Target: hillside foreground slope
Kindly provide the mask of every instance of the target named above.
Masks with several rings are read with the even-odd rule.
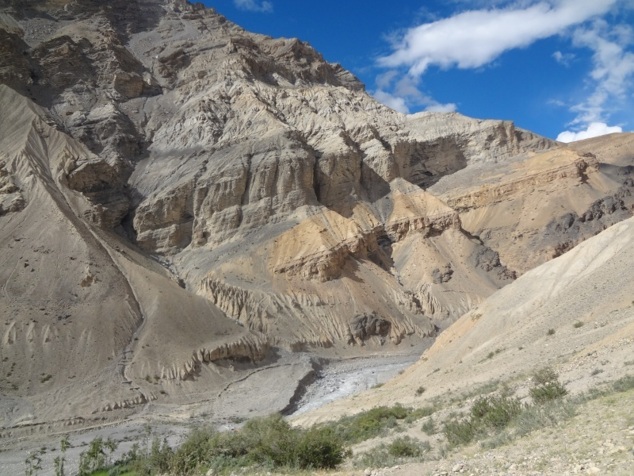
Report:
[[[311,424],[382,405],[424,406],[443,401],[473,402],[474,397],[504,384],[516,395],[526,399],[533,372],[547,366],[552,367],[572,396],[598,389],[603,385],[634,373],[634,276],[630,271],[634,258],[634,219],[629,219],[611,227],[568,252],[526,273],[511,284],[495,293],[444,331],[418,362],[381,387],[329,405],[295,419],[297,424]],[[626,395],[601,398],[581,406],[578,415],[572,419],[495,449],[487,450],[477,445],[463,450],[455,450],[438,460],[377,471],[373,474],[411,475],[440,473],[457,467],[464,472],[487,474],[628,474],[634,451],[634,423],[631,412],[633,393],[631,389]],[[421,386],[425,393],[416,392]]]

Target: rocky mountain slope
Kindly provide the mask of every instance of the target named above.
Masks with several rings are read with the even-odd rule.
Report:
[[[397,465],[386,461],[386,467],[340,471],[340,475],[360,475],[370,473],[374,476],[465,473],[526,475],[593,474],[627,475],[631,472],[634,428],[631,412],[632,390],[618,394],[608,391],[616,380],[632,378],[634,331],[634,278],[630,270],[634,257],[634,217],[609,228],[561,256],[530,270],[511,284],[493,294],[476,309],[466,314],[448,328],[413,366],[383,386],[328,405],[294,419],[297,425],[332,419],[381,405],[400,405],[441,409],[433,416],[438,431],[450,418],[451,412],[463,411],[484,395],[514,395],[527,401],[533,372],[548,366],[555,370],[571,399],[568,417],[551,415],[526,436],[521,433],[506,440],[476,442],[465,447],[451,448],[442,434],[431,437],[437,453],[425,454],[421,461]],[[374,451],[381,439],[354,448],[359,453]],[[429,440],[430,436],[415,428],[409,431],[418,439]],[[384,442],[404,434],[400,432],[384,436]],[[602,391],[608,394],[597,400],[596,393]]]
[[[0,0],[0,237],[0,296],[2,412],[7,429],[54,421],[61,424],[119,418],[145,406],[209,402],[213,412],[222,412],[241,383],[280,378],[280,391],[268,409],[282,409],[293,397],[297,383],[313,370],[298,350],[318,355],[352,355],[417,343],[430,336],[530,269],[560,255],[600,231],[633,215],[634,136],[625,134],[568,147],[520,129],[509,121],[477,120],[454,114],[424,113],[406,117],[374,101],[354,75],[327,61],[307,44],[295,39],[274,39],[244,31],[210,9],[181,0],[28,0]]]
[[[516,387],[519,395],[526,395],[531,373],[537,369],[552,365],[571,393],[586,391],[604,381],[613,381],[628,373],[624,366],[632,363],[634,335],[634,276],[628,271],[634,258],[634,217],[613,226],[561,256],[531,270],[506,287],[496,292],[477,308],[464,315],[441,334],[416,364],[380,388],[355,397],[354,404],[342,400],[311,413],[302,421],[315,421],[326,417],[330,419],[349,412],[351,408],[359,410],[385,404],[421,405],[439,395],[455,395],[491,382],[506,382]],[[427,389],[422,397],[416,394],[416,388],[423,386]]]

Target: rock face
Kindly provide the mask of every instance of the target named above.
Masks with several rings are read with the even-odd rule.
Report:
[[[0,285],[0,319],[4,325],[1,368],[12,377],[0,383],[2,390],[24,399],[23,406],[6,412],[11,423],[132,408],[152,401],[189,402],[235,378],[223,370],[225,360],[258,362],[277,352],[342,348],[352,352],[429,337],[518,276],[632,214],[634,138],[627,134],[568,147],[515,127],[511,121],[476,120],[456,114],[425,113],[405,116],[377,103],[354,76],[297,39],[275,39],[246,32],[210,9],[181,0],[4,1],[0,1],[0,99],[4,116],[0,120]],[[66,386],[70,380],[99,383],[90,393]],[[37,405],[56,396],[43,413]]]

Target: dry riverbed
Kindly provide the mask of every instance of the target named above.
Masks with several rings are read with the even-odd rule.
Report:
[[[422,347],[418,346],[398,355],[371,355],[366,357],[321,359],[314,366],[314,373],[301,384],[296,393],[296,401],[288,408],[287,415],[298,415],[311,411],[333,401],[350,396],[381,384],[395,376],[417,360],[422,352]],[[150,404],[143,413],[130,420],[108,424],[101,427],[76,430],[67,434],[71,446],[66,453],[66,468],[73,471],[78,467],[80,455],[94,438],[113,439],[119,443],[113,458],[118,458],[131,449],[134,443],[145,444],[153,438],[167,438],[171,446],[178,445],[192,429],[198,426],[211,424],[222,430],[229,430],[240,425],[246,418],[209,415],[197,408],[193,409],[187,418],[183,418],[183,410],[179,408],[171,412],[163,408],[155,412]],[[59,444],[65,433],[60,432],[55,434],[37,435],[19,438],[0,438],[0,476],[10,476],[24,473],[26,460],[30,453],[44,449],[41,455],[43,470],[38,473],[45,476],[54,474],[53,458],[61,455]],[[264,389],[260,388],[261,392],[268,394],[274,392],[274,388]],[[176,417],[170,419],[170,413]]]

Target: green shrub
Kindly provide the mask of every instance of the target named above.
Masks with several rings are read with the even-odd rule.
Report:
[[[431,450],[430,444],[407,436],[396,439],[388,445],[382,444],[356,456],[353,462],[354,467],[382,467],[393,466],[409,458],[419,458],[426,452]]]
[[[42,457],[45,452],[46,451],[41,449],[29,453],[25,461],[25,472],[26,476],[32,476],[38,474],[38,472],[42,470]]]
[[[91,440],[87,450],[83,451],[80,455],[79,462],[79,475],[82,476],[89,475],[98,470],[106,468],[110,465],[110,458],[112,454],[116,449],[118,445],[115,441],[110,439],[104,440],[100,437]]]
[[[425,417],[430,416],[437,411],[437,407],[433,406],[427,406],[415,409],[410,409],[410,413],[408,415],[405,420],[410,423]]]
[[[430,418],[425,422],[424,422],[421,428],[422,431],[426,434],[431,436],[437,432],[434,420]]]
[[[125,455],[119,467],[124,475],[127,470],[139,476],[149,476],[157,474],[164,474],[169,471],[174,459],[174,451],[169,445],[166,439],[161,440],[155,437],[142,452],[138,444],[135,443],[130,451]]]
[[[341,440],[330,427],[314,427],[306,430],[293,428],[279,415],[250,420],[240,430],[233,432],[218,433],[211,431],[195,431],[175,453],[170,468],[170,474],[190,474],[209,467],[220,471],[255,466],[270,468],[313,469],[331,469],[342,463],[347,453]]]
[[[405,458],[417,457],[421,455],[423,451],[420,441],[410,437],[406,436],[397,438],[387,446],[388,453],[394,457]]]
[[[514,421],[516,436],[523,436],[535,430],[546,427],[553,426],[574,416],[576,412],[574,404],[561,400],[553,400],[541,405],[526,406],[524,410],[517,417]]]
[[[476,428],[470,419],[458,420],[453,419],[445,423],[443,427],[443,433],[448,442],[451,446],[458,446],[470,443],[474,438],[476,434]]]
[[[202,428],[200,429],[195,429],[175,452],[170,462],[170,470],[177,474],[190,474],[197,470],[205,467],[211,458],[211,442],[216,434],[211,428]]]
[[[443,432],[450,445],[455,446],[467,444],[474,440],[474,438],[485,436],[495,431],[498,431],[506,427],[523,411],[524,407],[520,401],[514,398],[502,396],[487,396],[478,398],[473,404],[468,417],[461,420],[451,420],[444,425]]]
[[[279,414],[264,418],[258,418],[248,421],[240,431],[235,433],[233,448],[236,452],[234,456],[246,456],[253,462],[273,466],[294,466],[297,441],[297,431],[293,430],[288,423]]]
[[[554,370],[550,368],[545,368],[537,371],[533,376],[533,387],[528,391],[535,404],[542,404],[549,401],[561,398],[567,394],[567,391],[563,385],[558,381],[558,376]]]
[[[413,409],[398,405],[391,407],[377,407],[362,413],[352,416],[343,418],[336,422],[328,424],[335,434],[340,437],[342,441],[353,444],[378,436],[387,429],[396,427],[399,420],[403,420],[415,413]]]
[[[471,409],[471,415],[473,420],[478,422],[478,426],[485,426],[493,428],[504,428],[510,423],[512,419],[522,411],[523,405],[516,398],[489,396],[477,399],[474,403]]]
[[[68,438],[68,436],[64,436],[60,442],[60,447],[61,455],[54,457],[54,464],[55,476],[65,476],[65,465],[66,461],[65,454],[69,447],[70,449],[70,444]]]
[[[634,375],[628,375],[613,382],[612,386],[614,391],[619,392],[624,392],[634,388]]]
[[[304,469],[331,469],[336,467],[344,461],[345,457],[350,453],[344,449],[343,441],[329,428],[312,428],[302,432],[297,445],[297,467]]]

